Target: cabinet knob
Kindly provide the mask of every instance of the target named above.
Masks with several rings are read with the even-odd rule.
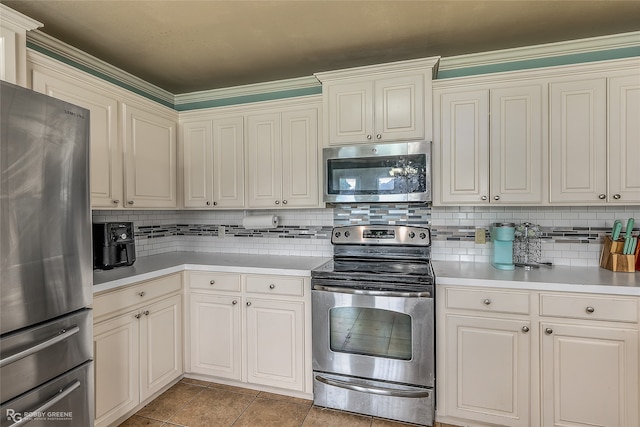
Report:
[[[120,201],[116,199],[111,201],[113,202],[112,203],[116,205],[120,203]]]
[[[500,197],[501,196],[498,195],[494,196],[494,200],[498,201],[499,199],[500,201]]]
[[[246,306],[251,306],[251,302],[249,300],[247,303],[246,301]]]
[[[216,202],[215,200],[213,203],[214,206],[217,206],[218,204],[217,200]]]
[[[146,293],[147,292],[142,291],[137,294],[141,297],[144,297]]]
[[[602,200],[606,199],[606,194],[601,194],[597,197],[600,197],[598,198]]]
[[[133,205],[134,203],[134,201],[133,200],[129,200],[127,203],[130,205]]]
[[[283,200],[282,203],[285,205],[288,203],[287,200]]]
[[[209,284],[210,282],[210,285],[214,285],[215,284],[215,280],[210,280]]]
[[[270,289],[274,289],[275,288],[275,284],[270,284],[269,287]]]
[[[486,201],[487,200],[487,196],[483,196],[482,195],[481,200]]]
[[[483,302],[485,305],[489,305],[491,304],[491,300],[489,299],[484,299]]]
[[[552,328],[546,328],[545,330],[545,334],[550,335],[553,333],[553,332]]]
[[[140,319],[141,315],[140,313],[136,314],[133,316],[137,319]]]
[[[528,333],[530,329],[529,328],[528,326],[523,326],[522,328],[522,332],[524,333]]]
[[[232,303],[232,305],[237,305],[238,301],[237,300],[233,300]]]
[[[365,137],[369,140],[373,139],[372,138],[372,135],[368,135]]]
[[[614,194],[613,197],[615,200],[619,200],[621,197],[621,195],[619,194]]]
[[[210,206],[211,204],[208,200],[206,203],[207,206]]]
[[[146,316],[147,316],[151,313],[147,310],[146,310],[142,313]]]
[[[586,312],[590,314],[595,312],[595,308],[590,306],[589,306],[587,307],[586,308]]]
[[[275,202],[276,205],[279,205],[280,203],[279,199],[278,201],[277,199]]]
[[[376,137],[377,139],[381,139],[382,137],[382,135],[381,134],[377,134]]]

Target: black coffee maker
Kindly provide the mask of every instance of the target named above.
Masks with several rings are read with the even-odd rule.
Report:
[[[94,269],[109,269],[120,266],[130,266],[136,261],[134,235],[132,222],[108,222],[106,223],[93,223],[93,251]]]

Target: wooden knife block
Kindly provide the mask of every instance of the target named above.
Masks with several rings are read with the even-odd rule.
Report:
[[[610,236],[605,236],[604,243],[600,259],[600,267],[617,272],[635,272],[635,255],[631,254],[627,255],[622,254],[625,242],[623,238],[613,242]]]

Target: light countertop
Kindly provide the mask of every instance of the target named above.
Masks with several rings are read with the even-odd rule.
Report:
[[[186,270],[211,271],[241,273],[288,275],[301,276],[310,276],[311,270],[330,260],[331,258],[265,255],[185,252],[172,252],[138,258],[132,266],[126,267],[120,267],[105,271],[95,270],[93,275],[94,281],[93,291],[96,293],[104,291],[169,274]]]
[[[515,289],[519,288],[532,290],[598,293],[622,295],[635,295],[640,296],[640,273],[613,272],[599,267],[580,267],[554,266],[550,268],[542,267],[530,270],[519,268],[509,271],[498,270],[488,263],[432,261],[437,285],[454,285],[494,287]]]

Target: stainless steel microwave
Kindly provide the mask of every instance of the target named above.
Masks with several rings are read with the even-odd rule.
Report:
[[[324,178],[324,202],[330,203],[385,202],[424,202],[431,201],[431,142],[425,141],[408,142],[368,145],[333,147],[323,149]]]

